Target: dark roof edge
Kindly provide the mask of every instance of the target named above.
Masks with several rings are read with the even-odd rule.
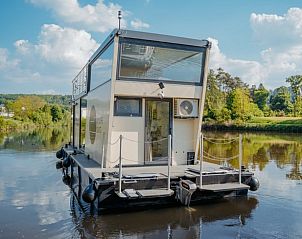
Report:
[[[138,39],[154,41],[177,44],[194,46],[201,47],[208,47],[209,45],[209,41],[207,40],[201,40],[189,38],[174,36],[161,34],[144,32],[129,30],[119,30],[118,33],[120,37]]]
[[[201,40],[189,38],[174,36],[161,34],[144,32],[129,30],[122,30],[114,29],[104,41],[90,58],[89,61],[90,62],[101,52],[116,35],[123,38],[128,38],[145,40],[154,41],[177,44],[193,46],[200,47],[211,47],[211,43],[207,40]]]
[[[105,48],[108,44],[108,43],[112,41],[115,36],[118,32],[118,29],[114,29],[102,43],[98,48],[93,54],[90,58],[88,62],[90,62]]]

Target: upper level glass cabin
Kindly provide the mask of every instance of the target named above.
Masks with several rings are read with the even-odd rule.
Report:
[[[168,149],[168,134],[172,135],[172,165],[187,164],[188,156],[197,151],[200,128],[205,95],[205,88],[207,69],[207,65],[210,43],[206,40],[199,40],[170,36],[126,30],[114,30],[94,54],[73,81],[73,146],[83,149],[84,153],[104,167],[110,168],[118,165],[119,149],[119,136],[123,135],[122,149],[123,165],[151,165],[167,163]]]

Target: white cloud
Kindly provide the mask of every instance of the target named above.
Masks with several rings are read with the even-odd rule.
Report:
[[[283,16],[264,14],[251,14],[250,21],[253,32],[254,32],[255,40],[267,48],[261,52],[261,62],[263,69],[267,74],[267,78],[265,80],[274,86],[286,83],[285,82],[285,78],[291,75],[300,74],[302,73],[302,8],[290,8]]]
[[[0,48],[0,70],[3,69],[10,69],[18,65],[19,61],[15,59],[16,60],[13,60],[9,59],[8,52],[8,50],[4,48]]]
[[[14,45],[19,52],[19,53],[24,54],[25,54],[29,53],[30,47],[29,41],[27,40],[17,40],[14,44]]]
[[[45,0],[29,0],[32,4],[50,9],[57,18],[70,26],[82,29],[89,31],[102,32],[102,33],[113,29],[118,27],[118,20],[117,15],[119,10],[122,10],[123,14],[122,13],[123,17],[121,21],[121,26],[126,29],[127,23],[125,19],[131,14],[128,10],[123,10],[121,6],[117,4],[111,3],[105,4],[103,0],[98,0],[95,5],[88,4],[82,7],[77,0],[51,0],[53,1]],[[149,24],[145,23],[138,19],[134,19],[136,20],[131,21],[131,26],[135,28],[148,28]]]
[[[261,83],[263,78],[265,78],[265,71],[264,73],[260,63],[256,61],[253,61],[237,59],[228,58],[225,54],[222,53],[219,47],[219,43],[217,39],[211,38],[207,39],[212,42],[212,47],[210,53],[210,68],[215,69],[222,68],[228,72],[229,72],[235,76],[240,76],[243,81],[248,83],[249,84],[257,84]]]
[[[30,2],[36,5],[45,7],[51,10],[55,15],[57,17],[65,22],[70,24],[73,26],[77,26],[84,29],[93,31],[104,32],[117,27],[118,23],[117,14],[118,10],[121,10],[121,6],[117,4],[110,3],[107,5],[101,0],[98,1],[95,6],[88,4],[82,7],[80,5],[77,0],[63,0],[65,1],[57,0],[51,0],[53,1],[45,0],[30,0]],[[125,21],[123,21],[123,25],[125,25]]]
[[[38,44],[33,45],[36,54],[49,63],[57,65],[58,64],[64,64],[63,67],[73,66],[77,68],[83,66],[96,49],[97,49],[98,45],[94,39],[92,39],[91,35],[85,31],[81,30],[77,30],[69,28],[63,28],[57,25],[52,24],[48,25],[46,23],[42,28],[39,38]]]
[[[263,44],[268,45],[275,45],[279,47],[288,46],[289,44],[301,42],[302,32],[302,8],[290,8],[285,15],[280,16],[273,14],[260,14],[252,13],[250,17],[250,22],[251,26],[256,38],[256,40]]]
[[[18,83],[20,86],[23,85],[29,89],[22,88],[23,90],[39,92],[45,92],[50,88],[52,93],[63,93],[70,92],[72,79],[84,65],[99,45],[92,38],[90,34],[82,30],[77,30],[70,28],[65,28],[52,24],[46,24],[42,26],[37,43],[33,43],[26,40],[19,40],[15,42],[16,54],[15,59],[9,59],[6,49],[0,49],[0,71],[3,81],[1,82],[2,88],[16,88],[9,85]],[[12,67],[14,67],[12,72]]]
[[[227,71],[242,78],[242,80],[250,84],[259,84],[260,82],[264,83],[267,87],[274,88],[285,84],[285,79],[291,75],[302,74],[302,9],[298,8],[290,8],[287,13],[281,16],[275,15],[251,13],[250,22],[256,42],[265,49],[259,52],[259,61],[237,59],[233,59],[228,57],[220,51],[218,41],[215,39],[210,39],[213,44],[210,60],[210,66],[215,69],[221,67]]]
[[[138,29],[149,28],[150,26],[150,25],[146,23],[141,21],[142,20],[136,19],[134,21],[133,19],[130,23],[131,25],[134,29]]]

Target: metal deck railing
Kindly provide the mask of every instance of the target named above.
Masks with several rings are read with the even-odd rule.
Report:
[[[203,187],[202,179],[203,173],[203,163],[204,159],[212,160],[216,161],[225,162],[234,159],[238,158],[239,168],[238,172],[239,176],[239,183],[241,186],[242,164],[242,136],[240,133],[239,137],[227,139],[211,138],[205,137],[201,132],[200,137],[200,146],[199,151],[200,167],[199,178],[200,176],[199,184],[199,188],[202,189]],[[204,141],[207,141],[211,143],[218,144],[227,144],[232,143],[238,141],[239,154],[226,158],[219,157],[211,155],[204,150]],[[120,135],[118,139],[111,145],[119,143],[119,156],[118,160],[119,172],[119,193],[122,193],[122,185],[123,163],[122,148],[123,140],[127,140],[139,143],[153,143],[150,141],[146,142],[142,142],[136,141]],[[170,134],[168,138],[164,138],[153,142],[156,142],[168,139],[168,150],[167,171],[167,190],[170,190],[171,184],[171,174],[172,152],[172,135]]]
[[[242,138],[242,134],[239,134],[239,137],[231,138],[227,139],[219,138],[211,138],[205,137],[201,132],[200,137],[200,150],[199,148],[200,154],[200,183],[199,187],[202,188],[202,180],[203,162],[204,158],[215,161],[224,162],[234,159],[238,158],[239,170],[239,184],[241,184],[242,166],[242,159],[243,155],[242,153],[243,149]],[[239,154],[229,157],[224,158],[222,157],[218,157],[210,154],[205,151],[204,150],[204,141],[207,141],[214,144],[230,144],[234,142],[238,141]]]
[[[72,82],[72,100],[75,100],[82,96],[86,94],[88,90],[88,65],[85,65],[74,79]]]

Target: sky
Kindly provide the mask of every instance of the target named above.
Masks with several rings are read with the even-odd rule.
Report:
[[[220,67],[235,76],[239,76],[242,80],[250,85],[263,83],[265,87],[272,89],[286,84],[285,79],[292,75],[302,74],[302,2],[294,0],[281,1],[275,0],[213,0],[209,1],[201,0],[133,0],[129,1],[117,0],[110,1],[104,0],[8,0],[0,2],[0,93],[71,94],[71,82],[93,53],[112,30],[118,26],[117,13],[120,9],[123,15],[122,28],[143,31],[201,39],[209,39],[212,43],[210,59],[210,68],[215,69]]]

